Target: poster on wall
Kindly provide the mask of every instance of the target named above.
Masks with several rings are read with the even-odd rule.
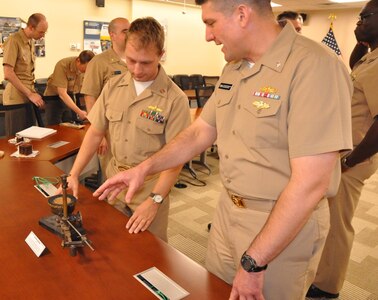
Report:
[[[3,45],[6,40],[11,34],[16,32],[21,28],[22,24],[22,22],[20,18],[14,17],[0,17],[0,55],[2,58],[3,54]]]
[[[111,42],[110,37],[108,31],[109,22],[90,21],[86,20],[84,22],[84,50],[90,50],[97,54],[101,53],[111,47]]]
[[[21,18],[17,17],[0,17],[0,57],[4,56],[3,55],[3,46],[7,38],[12,34],[16,32],[21,28],[25,28],[26,24]],[[42,38],[40,39],[35,41],[35,55],[38,57],[43,57],[46,55],[45,46],[45,40],[46,39]]]

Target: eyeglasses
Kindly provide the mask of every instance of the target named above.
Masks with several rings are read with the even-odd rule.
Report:
[[[361,22],[364,22],[364,20],[378,13],[376,12],[370,12],[372,13],[361,14],[358,16],[358,20]]]

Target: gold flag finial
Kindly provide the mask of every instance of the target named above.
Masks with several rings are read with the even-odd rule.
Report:
[[[333,21],[336,20],[337,16],[335,15],[337,14],[331,13],[328,18],[330,21],[331,19],[331,24],[330,26],[332,29],[333,25]]]

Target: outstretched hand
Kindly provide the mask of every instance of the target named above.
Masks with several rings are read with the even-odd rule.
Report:
[[[127,188],[128,189],[125,198],[126,203],[130,203],[132,198],[138,189],[142,186],[144,182],[145,176],[138,167],[137,167],[121,172],[110,178],[105,181],[93,194],[94,197],[98,197],[100,201],[106,199],[110,202],[121,192]]]

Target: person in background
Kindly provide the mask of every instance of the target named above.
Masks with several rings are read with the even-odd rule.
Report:
[[[129,21],[125,18],[119,17],[114,19],[109,23],[108,30],[111,41],[111,48],[95,56],[88,65],[84,78],[81,92],[84,96],[87,114],[90,112],[96,100],[99,96],[105,84],[111,77],[125,73],[127,69],[125,58],[125,37],[130,25]],[[97,152],[100,164],[100,172],[101,176],[96,175],[93,177],[88,179],[96,186],[105,179],[104,174],[111,155],[109,151],[109,147],[105,134],[105,136],[98,148]]]
[[[87,113],[78,106],[80,100],[76,98],[80,91],[84,74],[86,71],[87,65],[94,56],[93,52],[88,50],[84,50],[76,57],[68,57],[61,60],[55,65],[54,72],[48,79],[46,88],[44,94],[46,102],[45,108],[46,120],[46,125],[54,125],[63,122],[68,122],[77,121],[77,115],[82,120],[86,119]],[[53,98],[54,99],[46,100],[49,98]]]
[[[303,24],[303,19],[301,15],[301,14],[298,13],[293,11],[284,11],[284,12],[278,15],[277,18],[278,23],[283,27],[286,25],[287,21],[291,22],[298,33],[301,33],[302,28]]]
[[[73,191],[74,196],[78,197],[78,177],[95,152],[106,132],[109,132],[109,141],[112,157],[106,169],[106,175],[111,176],[136,165],[160,149],[180,132],[190,124],[190,114],[187,96],[183,92],[166,74],[159,62],[164,52],[164,31],[161,25],[154,19],[150,17],[138,19],[132,22],[126,38],[126,59],[128,71],[119,76],[109,79],[88,116],[91,125],[86,134],[79,152],[68,177],[69,186]],[[167,233],[169,202],[169,193],[183,165],[180,165],[145,179],[139,192],[135,194],[128,205],[133,212],[126,226],[130,233],[137,233],[148,229],[154,234],[167,242]],[[124,196],[117,198],[122,201]]]
[[[5,134],[8,136],[15,135],[15,133],[36,124],[32,104],[42,108],[44,104],[43,98],[34,90],[35,50],[34,40],[43,38],[48,28],[48,24],[45,16],[39,12],[31,15],[28,19],[27,25],[25,29],[21,29],[7,38],[4,45],[3,63],[4,73],[4,79],[8,81],[3,96],[3,104],[7,105],[24,104],[33,103],[19,108],[5,111]]]
[[[342,171],[341,183],[337,195],[329,200],[331,226],[313,284],[306,295],[311,298],[332,299],[337,298],[345,280],[348,265],[354,238],[354,230],[352,224],[352,220],[361,195],[365,180],[375,173],[378,168],[378,114],[378,86],[376,80],[378,76],[378,0],[371,0],[361,10],[355,31],[356,40],[370,45],[371,51],[354,64],[351,76],[354,88],[352,99],[352,123],[353,151],[344,153],[341,159]]]
[[[129,188],[125,200],[130,201],[147,176],[182,164],[209,147],[217,140],[221,179],[224,187],[216,209],[209,237],[206,260],[207,269],[233,286],[230,299],[271,299],[290,300],[303,299],[314,277],[329,227],[329,210],[326,197],[333,196],[337,191],[340,175],[339,151],[352,148],[350,106],[352,87],[346,67],[329,49],[297,33],[292,26],[280,27],[276,21],[269,0],[196,0],[202,8],[202,18],[206,26],[206,41],[213,41],[220,46],[227,62],[216,89],[195,122],[161,150],[134,168],[120,173],[109,179],[94,193],[95,197],[111,199],[123,189]]]

